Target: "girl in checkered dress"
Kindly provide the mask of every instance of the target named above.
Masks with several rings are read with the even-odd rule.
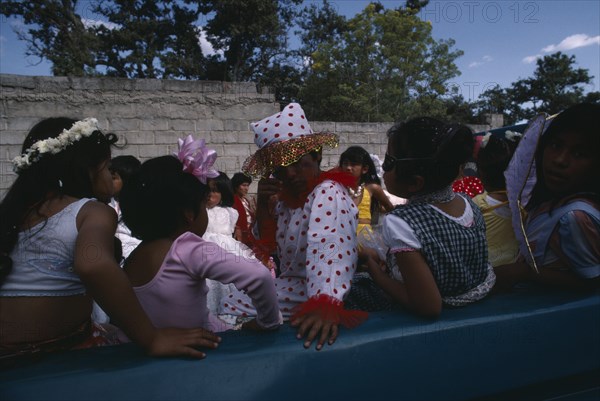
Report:
[[[390,193],[408,199],[407,203],[397,207],[385,217],[383,224],[383,237],[389,249],[387,265],[379,262],[376,252],[365,252],[366,268],[375,284],[383,290],[383,297],[395,306],[400,306],[419,315],[436,317],[442,312],[442,305],[461,306],[481,299],[489,293],[495,282],[495,275],[488,261],[485,225],[481,213],[468,196],[454,193],[451,187],[462,165],[472,153],[473,141],[471,130],[463,126],[450,126],[432,118],[418,118],[394,125],[388,133],[388,146],[383,167],[385,184]],[[372,300],[371,306],[381,308],[384,303],[379,300]]]

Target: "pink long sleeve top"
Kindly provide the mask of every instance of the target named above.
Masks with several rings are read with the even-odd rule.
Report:
[[[238,289],[247,293],[257,311],[257,322],[260,326],[268,329],[278,327],[282,321],[278,305],[276,292],[270,272],[258,260],[252,260],[229,253],[214,243],[207,241],[192,233],[186,232],[174,241],[158,272],[152,280],[143,286],[133,287],[142,306],[154,325],[159,328],[168,327],[190,328],[201,327],[217,332],[233,328],[210,313],[206,304],[206,297],[208,289],[204,279],[211,279],[226,284],[233,283]]]

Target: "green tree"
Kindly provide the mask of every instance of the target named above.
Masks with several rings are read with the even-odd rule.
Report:
[[[479,121],[474,114],[475,105],[468,101],[459,93],[456,92],[444,99],[444,111],[446,114],[445,119],[457,123],[468,124],[479,123]]]
[[[260,78],[260,84],[267,86],[274,91],[276,100],[283,105],[293,101],[299,101],[299,95],[308,71],[313,60],[312,56],[320,44],[337,39],[345,29],[346,20],[344,16],[339,15],[336,10],[327,0],[323,0],[322,6],[312,2],[295,14],[293,22],[298,26],[294,32],[301,44],[299,48],[286,51],[283,57],[279,57],[270,65],[265,68]]]
[[[216,72],[220,70],[219,76],[209,76],[209,79],[215,79],[229,81],[246,81],[251,80],[264,83],[263,75],[274,65],[280,64],[287,54],[288,30],[294,17],[295,10],[294,6],[300,4],[302,0],[247,0],[243,1],[235,0],[201,0],[205,13],[211,13],[212,17],[207,22],[204,28],[207,34],[207,38],[217,52],[223,56],[214,56],[211,61],[221,68],[212,67],[211,71]]]
[[[460,73],[453,61],[463,53],[452,49],[454,43],[452,39],[436,41],[431,37],[431,25],[417,17],[418,7],[387,10],[379,3],[371,3],[359,14],[347,22],[347,30],[342,33],[340,38],[320,44],[313,54],[312,66],[300,95],[302,103],[313,119],[325,119],[339,121],[389,121],[408,118],[428,111],[434,115],[446,115],[443,96],[448,94],[446,82]]]
[[[40,63],[44,58],[52,63],[52,74],[63,76],[84,76],[95,68],[94,49],[98,43],[94,34],[84,26],[81,18],[75,11],[78,4],[77,0],[47,0],[43,1],[2,1],[0,12],[7,17],[21,17],[24,24],[29,27],[25,30],[16,30],[19,39],[27,42],[26,55],[38,57]]]
[[[150,0],[141,1],[121,0],[101,0],[94,3],[93,8],[94,12],[107,18],[109,24],[100,24],[95,27],[95,32],[102,45],[96,54],[98,64],[105,67],[107,75],[134,78],[174,78],[197,79],[205,75],[205,62],[199,42],[200,31],[195,25],[200,12],[199,7],[189,7],[187,3],[173,0],[162,1]]]
[[[289,65],[282,63],[275,63],[267,68],[261,75],[261,81],[258,83],[260,88],[267,88],[274,93],[276,99],[281,105],[283,107],[289,103],[298,101],[298,95],[301,89],[302,81],[301,71]]]
[[[506,90],[502,88],[497,84],[493,87],[488,89],[481,94],[478,99],[477,104],[480,110],[484,113],[490,113],[503,114],[509,109],[508,105],[509,103],[507,97]]]
[[[314,54],[318,49],[320,45],[341,40],[341,36],[347,29],[347,22],[345,17],[338,14],[336,8],[327,0],[323,0],[322,5],[311,3],[300,12],[296,19],[296,25],[299,27],[294,32],[298,37],[301,43],[300,48],[293,53],[299,60],[301,69],[310,68],[314,61]]]
[[[511,124],[530,119],[540,112],[545,112],[551,115],[559,112],[575,104],[582,102],[598,102],[600,98],[600,92],[590,92],[584,95],[584,85],[589,84],[594,77],[589,75],[588,69],[575,68],[576,60],[574,55],[568,56],[559,52],[537,59],[536,68],[532,77],[518,80],[512,83],[510,87],[502,89],[498,86],[483,93],[478,102],[478,109],[482,112],[494,112],[503,114],[506,124]]]
[[[475,103],[476,114],[477,118],[480,122],[483,121],[485,114],[502,114],[503,116],[505,125],[512,125],[517,123],[522,117],[520,106],[513,101],[513,92],[523,90],[519,87],[506,89],[502,88],[498,85],[496,85],[481,94]]]
[[[594,76],[589,76],[587,69],[575,68],[576,61],[574,55],[568,56],[560,51],[537,60],[537,67],[532,78],[524,80],[523,84],[529,99],[518,99],[524,102],[528,100],[533,104],[524,110],[529,113],[535,113],[542,111],[552,114],[559,112],[583,100],[583,85],[589,83]]]

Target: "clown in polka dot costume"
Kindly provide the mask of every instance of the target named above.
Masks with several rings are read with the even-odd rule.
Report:
[[[321,348],[326,340],[331,345],[337,336],[338,324],[352,326],[366,317],[365,313],[344,310],[343,305],[344,296],[349,292],[353,275],[356,270],[358,255],[356,233],[358,211],[346,188],[356,180],[351,175],[341,172],[324,172],[320,171],[321,151],[323,146],[337,146],[337,138],[334,134],[313,132],[299,104],[291,103],[281,112],[252,124],[258,151],[245,162],[243,169],[248,174],[264,177],[259,181],[257,217],[260,221],[260,209],[271,195],[277,194],[279,199],[275,209],[276,227],[274,221],[269,225],[263,215],[263,225],[259,224],[262,239],[272,235],[280,261],[280,274],[275,281],[281,311],[284,317],[299,328],[298,338],[306,336],[305,347],[309,347],[313,339],[317,339],[317,349]],[[242,292],[233,292],[222,304],[224,313],[241,316],[252,316],[256,313],[248,297]],[[310,334],[311,328],[320,328],[320,335]]]

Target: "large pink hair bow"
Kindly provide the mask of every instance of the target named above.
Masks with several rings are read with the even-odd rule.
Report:
[[[194,140],[191,134],[184,139],[178,139],[179,152],[173,154],[183,163],[183,171],[190,173],[193,175],[205,185],[207,182],[207,178],[215,178],[219,176],[219,172],[212,167],[217,158],[217,154],[215,150],[207,148],[203,139]]]

